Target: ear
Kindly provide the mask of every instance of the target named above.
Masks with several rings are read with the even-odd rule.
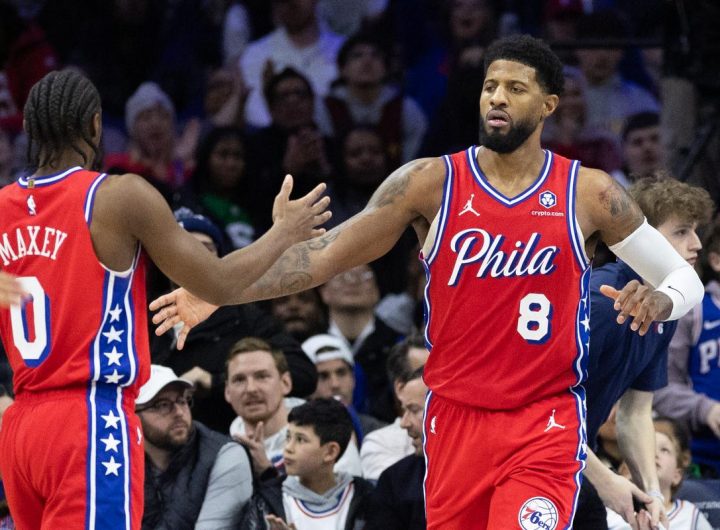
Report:
[[[229,391],[229,387],[227,381],[225,382],[224,391],[224,397],[227,403],[231,405],[232,406],[230,393]]]
[[[340,447],[338,443],[334,441],[330,441],[323,445],[324,453],[323,451],[322,461],[325,463],[335,463],[339,459],[340,451]]]
[[[292,379],[289,371],[282,374],[280,378],[283,391],[283,396],[287,396],[291,392],[292,388]]]
[[[720,272],[720,254],[711,250],[708,254],[708,262],[710,266],[714,272]]]
[[[102,125],[101,114],[98,112],[93,115],[92,119],[91,130],[91,134],[93,138],[98,143],[102,134]]]
[[[550,94],[545,97],[543,108],[543,117],[546,118],[554,113],[558,106],[559,102],[559,97],[554,94]]]

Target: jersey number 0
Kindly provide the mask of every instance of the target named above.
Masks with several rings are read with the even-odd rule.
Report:
[[[26,364],[32,367],[39,365],[47,356],[49,352],[50,322],[50,302],[37,277],[31,276],[17,278],[22,286],[31,295],[31,300],[18,305],[11,306],[10,310],[13,342]]]

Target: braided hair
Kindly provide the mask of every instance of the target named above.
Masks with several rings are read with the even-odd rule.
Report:
[[[100,96],[96,88],[88,78],[74,70],[66,69],[48,73],[32,87],[24,108],[25,127],[29,139],[27,151],[28,160],[33,167],[52,165],[64,150],[71,148],[83,157],[84,165],[88,165],[87,155],[80,149],[78,141],[83,141],[93,149],[94,153],[93,165],[100,162],[99,146],[93,142],[91,126],[93,116],[101,110]]]

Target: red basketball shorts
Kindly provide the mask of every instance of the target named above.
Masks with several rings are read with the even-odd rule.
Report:
[[[511,530],[551,530],[571,528],[586,452],[584,391],[580,388],[575,392],[546,399],[515,410],[489,410],[466,406],[429,392],[427,399],[424,426],[424,446],[427,462],[425,483],[427,530]]]
[[[140,423],[129,400],[123,404],[121,388],[103,385],[88,391],[76,390],[59,391],[19,397],[3,416],[0,432],[0,469],[12,517],[19,530],[82,529],[95,530],[140,530],[143,510],[144,455]]]

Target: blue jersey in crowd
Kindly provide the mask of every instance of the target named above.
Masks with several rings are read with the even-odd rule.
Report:
[[[620,290],[631,280],[643,281],[630,267],[621,262],[606,265],[592,271],[590,283],[591,308],[590,327],[590,353],[588,365],[588,378],[586,383],[588,440],[594,448],[598,430],[608,417],[615,402],[629,389],[652,391],[667,385],[667,356],[668,346],[676,327],[676,322],[654,322],[645,337],[630,329],[631,317],[621,326],[616,321],[618,312],[613,307],[614,301],[600,293],[600,286],[605,284]]]
[[[695,391],[706,395],[715,400],[720,400],[720,364],[718,360],[718,352],[720,344],[720,310],[709,293],[706,293],[702,303],[702,318],[703,322],[700,334],[694,346],[690,349],[688,363],[688,373]],[[720,441],[709,428],[705,428],[694,434],[691,447],[694,461],[715,467],[720,474]]]

